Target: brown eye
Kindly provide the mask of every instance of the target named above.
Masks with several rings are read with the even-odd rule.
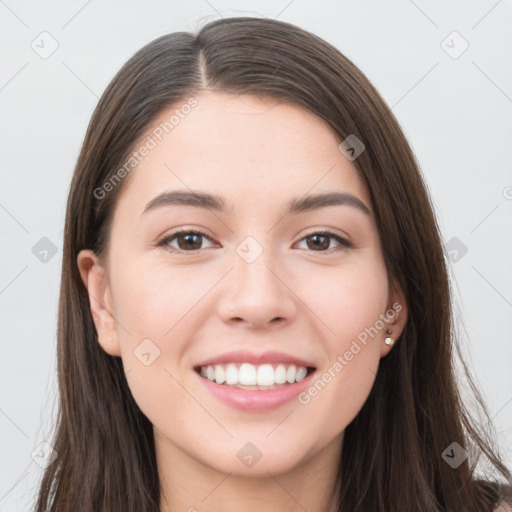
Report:
[[[201,235],[193,233],[189,233],[187,234],[183,234],[176,237],[178,244],[179,249],[183,250],[194,249],[200,249],[202,244]]]
[[[159,241],[158,246],[163,246],[172,251],[192,252],[197,251],[203,248],[202,245],[204,239],[211,240],[203,233],[189,230],[187,231],[183,230],[170,235],[166,237],[160,242]],[[176,240],[177,246],[170,245]]]
[[[326,235],[315,234],[307,237],[306,240],[311,241],[313,243],[308,243],[308,247],[314,250],[318,249],[323,250],[329,249],[330,243],[330,237]]]
[[[347,240],[334,233],[328,232],[320,232],[316,233],[313,233],[303,238],[301,241],[306,240],[307,249],[309,249],[315,252],[329,252],[341,249],[346,248],[352,247],[352,244]],[[338,243],[338,247],[330,247],[331,243],[333,239]]]

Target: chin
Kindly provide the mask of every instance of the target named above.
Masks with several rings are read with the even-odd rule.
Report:
[[[229,440],[229,447],[223,447],[203,462],[216,471],[234,476],[245,477],[249,476],[256,477],[268,477],[268,473],[273,475],[286,473],[295,469],[304,461],[306,454],[301,452],[304,448],[304,443],[290,444],[277,443],[264,438],[266,434],[260,438],[247,436],[248,441],[241,442],[237,440]]]

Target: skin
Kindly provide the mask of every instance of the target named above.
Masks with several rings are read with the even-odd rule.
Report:
[[[162,492],[162,510],[256,511],[335,510],[327,494],[334,488],[344,431],[368,398],[380,361],[392,348],[384,343],[386,328],[399,338],[408,316],[403,293],[388,280],[373,214],[368,215],[349,205],[331,206],[284,217],[280,214],[288,201],[309,194],[336,191],[354,194],[371,210],[371,199],[353,164],[337,149],[341,140],[324,121],[305,109],[268,100],[210,92],[195,96],[199,103],[132,171],[115,209],[108,254],[103,262],[90,250],[80,251],[77,263],[90,296],[91,310],[102,348],[110,355],[122,357],[130,388],[139,407],[153,424]],[[201,360],[236,349],[281,351],[312,361],[322,375],[365,329],[373,325],[396,301],[403,307],[306,406],[294,400],[272,411],[241,411],[218,401],[206,390],[192,368]],[[234,205],[233,213],[221,213],[186,205],[163,206],[143,214],[146,204],[163,191],[182,189],[218,194]],[[194,250],[187,249],[186,241],[175,238],[166,247],[156,247],[157,240],[181,227],[205,232],[206,237],[193,239]],[[147,338],[159,348],[161,354],[147,367],[134,354],[135,348]],[[249,264],[235,250],[248,235],[254,238],[264,252]],[[236,453],[250,440],[263,455],[250,469],[239,461]],[[311,242],[311,234],[329,230],[353,242],[353,248],[345,248],[332,237]],[[168,120],[173,108],[163,112],[155,125]]]

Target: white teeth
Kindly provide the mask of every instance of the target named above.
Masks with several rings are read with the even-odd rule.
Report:
[[[231,385],[236,384],[238,383],[239,373],[237,367],[233,364],[229,364],[226,369],[226,374],[225,372],[226,380],[226,384]]]
[[[299,382],[305,378],[307,374],[307,368],[302,366],[297,366],[293,364],[269,364],[255,365],[248,363],[230,363],[226,365],[219,364],[201,367],[199,372],[201,376],[219,384],[238,387],[245,389],[265,389],[278,387]]]
[[[302,367],[298,367],[296,374],[296,381],[298,382],[305,378],[307,373],[307,372],[306,368]]]
[[[284,384],[286,381],[286,374],[287,374],[285,366],[283,364],[279,364],[275,370],[274,373],[275,384]]]
[[[256,368],[252,364],[244,363],[240,366],[238,379],[240,384],[245,385],[256,385]]]
[[[289,366],[287,370],[286,377],[287,382],[292,383],[295,381],[296,373],[296,366],[292,364],[292,365]]]
[[[258,385],[265,386],[270,386],[275,384],[274,370],[270,364],[265,364],[258,367],[257,374],[257,378],[256,380]]]
[[[215,380],[217,384],[223,384],[226,380],[226,373],[224,369],[221,365],[215,365]]]

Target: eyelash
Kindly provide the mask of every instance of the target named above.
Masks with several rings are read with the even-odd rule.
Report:
[[[184,253],[191,252],[191,253],[200,251],[202,249],[195,249],[188,251],[174,248],[170,248],[169,243],[180,235],[191,234],[201,236],[211,241],[211,238],[204,233],[199,231],[186,229],[182,229],[174,232],[166,236],[155,244],[158,247],[163,247],[167,250],[173,253]],[[332,238],[337,241],[340,245],[330,249],[317,251],[313,250],[311,251],[320,254],[330,254],[335,251],[340,250],[348,249],[353,247],[353,244],[344,238],[330,231],[316,231],[306,235],[298,241],[300,242],[312,236],[317,235]]]

